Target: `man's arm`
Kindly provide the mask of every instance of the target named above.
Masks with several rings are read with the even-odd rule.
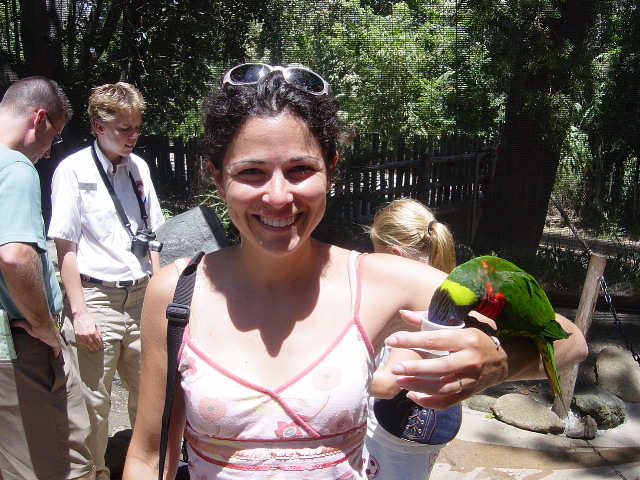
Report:
[[[156,251],[150,251],[149,254],[150,254],[150,258],[152,269],[152,274],[156,274],[161,268],[160,254]]]
[[[103,346],[101,332],[93,317],[88,312],[84,296],[76,254],[77,250],[77,246],[74,242],[58,238],[54,238],[62,282],[70,305],[76,339],[76,341],[93,351],[99,350]]]
[[[33,246],[25,243],[12,242],[0,246],[0,270],[6,283],[11,298],[24,317],[27,322],[18,322],[16,325],[24,328],[32,336],[39,339],[51,347],[54,358],[59,355],[61,347],[61,338],[57,330],[48,305],[40,257]]]

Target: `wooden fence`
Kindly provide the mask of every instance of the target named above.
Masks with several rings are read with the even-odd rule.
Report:
[[[356,140],[342,177],[336,184],[331,194],[336,199],[333,203],[342,206],[340,216],[349,221],[369,226],[378,208],[394,199],[404,197],[414,198],[429,206],[439,218],[450,226],[458,241],[471,243],[481,212],[481,204],[493,175],[495,165],[494,142],[490,139],[449,136],[443,134],[439,138],[431,137],[426,138],[414,137],[409,144],[402,138],[393,144],[383,141],[376,135],[370,145],[364,146]]]
[[[392,144],[374,135],[369,143],[357,138],[347,151],[342,152],[341,171],[330,194],[331,205],[338,206],[338,214],[343,220],[368,225],[379,207],[396,198],[403,197],[415,198],[432,208],[439,218],[447,218],[459,241],[470,241],[481,212],[481,204],[493,175],[495,161],[494,140],[442,134],[438,137],[415,137],[408,142],[401,138]],[[188,199],[201,192],[207,175],[198,139],[169,138],[161,136],[146,136],[139,139],[138,146],[139,152],[149,163],[156,188],[160,196],[175,195]]]
[[[201,192],[208,171],[202,156],[201,138],[191,138],[185,139],[178,137],[170,137],[158,135],[147,135],[139,138],[136,148],[136,153],[143,157],[149,165],[154,185],[160,197],[170,195],[189,199]]]

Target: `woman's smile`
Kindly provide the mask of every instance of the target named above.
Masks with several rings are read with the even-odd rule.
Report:
[[[281,218],[274,218],[266,216],[260,215],[259,218],[261,222],[269,226],[274,227],[283,228],[292,225],[296,220],[299,214],[298,214],[287,217]]]

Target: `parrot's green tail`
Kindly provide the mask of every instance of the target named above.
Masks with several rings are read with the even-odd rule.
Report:
[[[557,395],[564,404],[564,402],[561,391],[559,378],[556,367],[554,355],[553,342],[536,341],[536,344],[541,356],[545,372],[550,382],[554,395]]]

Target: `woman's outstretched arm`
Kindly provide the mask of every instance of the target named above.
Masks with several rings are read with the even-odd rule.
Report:
[[[434,292],[447,275],[419,262],[408,260],[394,255],[372,254],[364,258],[362,266],[363,290],[359,317],[370,329],[375,346],[386,339],[388,347],[448,351],[449,355],[437,358],[406,360],[388,365],[391,373],[397,376],[398,387],[410,390],[409,398],[426,407],[445,409],[493,385],[506,381],[545,378],[540,355],[533,341],[523,337],[512,337],[497,346],[486,331],[488,326],[495,329],[494,321],[473,311],[473,318],[467,321],[467,328],[451,330],[400,332],[421,328],[420,312],[428,309]],[[588,351],[584,336],[572,322],[557,314],[557,320],[564,329],[571,334],[568,338],[554,342],[555,356],[558,372],[567,369],[586,358]],[[381,319],[384,329],[376,330]]]

